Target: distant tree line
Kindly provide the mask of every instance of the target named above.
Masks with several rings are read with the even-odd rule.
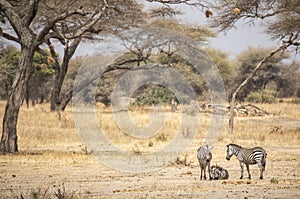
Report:
[[[286,61],[291,57],[288,53],[283,53],[272,57],[269,61],[265,63],[265,67],[257,73],[253,79],[243,90],[238,97],[238,101],[245,101],[267,103],[275,102],[275,98],[300,97],[300,64],[297,62],[290,63]],[[232,93],[233,89],[252,71],[255,65],[271,49],[265,48],[250,48],[240,53],[235,60],[229,60],[227,54],[219,50],[208,48],[205,50],[216,64],[223,79],[227,92],[229,98]],[[53,67],[54,62],[51,58],[49,51],[45,51],[44,55],[37,53],[34,56],[34,60],[24,102],[28,105],[37,103],[50,102],[51,95],[55,79],[55,70]],[[147,62],[151,63],[168,64],[185,76],[187,80],[193,88],[199,99],[205,101],[209,101],[209,92],[201,75],[185,60],[177,55],[168,56],[166,53],[161,53],[150,55]],[[12,46],[2,46],[0,53],[0,96],[2,100],[7,98],[13,82],[13,78],[17,69],[20,53],[18,49]],[[136,91],[132,97],[136,99],[133,105],[140,105],[168,103],[176,97],[169,89],[158,85],[145,85]],[[109,105],[111,100],[110,95],[114,85],[120,76],[126,72],[125,70],[116,69],[106,73],[99,83],[96,95],[96,101]],[[69,64],[69,70],[64,81],[62,88],[62,92],[66,92],[72,86],[75,79],[78,68],[82,65],[84,57],[74,57]],[[129,52],[121,58],[129,60],[136,56],[133,52]],[[126,63],[133,66],[139,64],[137,60]],[[85,99],[87,103],[91,100]]]

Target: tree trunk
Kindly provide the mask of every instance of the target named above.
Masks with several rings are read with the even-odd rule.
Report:
[[[18,151],[17,136],[17,126],[19,110],[21,106],[26,93],[26,89],[28,81],[33,60],[33,56],[34,52],[33,47],[22,47],[21,52],[19,64],[19,70],[16,75],[11,91],[7,100],[3,121],[2,131],[2,135],[0,145],[0,152],[4,153],[7,152],[13,153]]]
[[[81,40],[82,39],[78,38],[71,43],[70,47],[66,46],[64,53],[63,61],[60,67],[59,64],[57,60],[56,54],[53,48],[50,50],[52,57],[55,57],[56,61],[56,68],[54,84],[53,88],[51,92],[50,101],[50,109],[51,111],[60,110],[64,111],[64,107],[63,109],[61,109],[61,105],[63,98],[63,96],[61,96],[61,89],[67,73],[69,65],[70,60],[74,54]],[[65,106],[67,105],[66,103]]]
[[[73,90],[70,91],[62,97],[60,108],[61,111],[64,111],[66,107],[71,100],[72,98]]]
[[[60,92],[59,85],[62,85],[59,82],[59,76],[60,70],[56,70],[55,74],[54,85],[51,91],[50,100],[50,109],[51,111],[55,111],[57,106],[58,105],[60,104],[59,99]]]

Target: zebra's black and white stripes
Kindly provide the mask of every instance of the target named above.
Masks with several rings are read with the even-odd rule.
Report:
[[[211,149],[214,147],[208,147],[208,145],[204,145],[200,147],[199,147],[197,151],[197,158],[199,162],[200,170],[201,168],[201,174],[200,179],[201,181],[203,176],[204,178],[205,180],[206,178],[206,167],[208,167],[209,179],[211,179],[210,166],[210,164],[212,157]],[[204,172],[204,177],[203,175]]]
[[[240,179],[244,178],[243,177],[244,164],[245,164],[248,172],[249,178],[250,180],[251,178],[250,172],[249,168],[249,165],[253,164],[257,164],[260,169],[260,179],[263,179],[263,173],[265,169],[266,163],[266,158],[267,154],[265,150],[261,147],[255,147],[247,149],[235,144],[231,144],[227,145],[227,154],[226,159],[230,161],[231,156],[234,155],[236,156],[240,163],[241,169],[241,175]]]
[[[228,171],[225,169],[219,166],[215,165],[216,166],[211,166],[211,176],[213,180],[223,180],[228,179],[229,175]]]

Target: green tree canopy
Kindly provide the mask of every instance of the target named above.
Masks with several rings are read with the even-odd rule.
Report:
[[[290,56],[287,52],[282,54],[276,54],[267,60],[263,65],[261,69],[256,73],[252,79],[244,88],[239,94],[238,97],[239,100],[243,100],[249,93],[263,89],[266,89],[268,84],[277,81],[280,75],[280,72],[283,65],[282,61]],[[238,72],[236,78],[235,77],[236,86],[240,84],[253,70],[255,67],[271,50],[270,48],[255,48],[249,47],[248,49],[240,53],[237,57],[236,63]],[[271,89],[276,90],[276,87]]]

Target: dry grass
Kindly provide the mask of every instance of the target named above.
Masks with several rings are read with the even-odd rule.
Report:
[[[300,125],[297,119],[300,118],[300,104],[286,103],[280,103],[276,104],[256,104],[273,115],[262,117],[237,117],[235,120],[234,134],[230,135],[227,132],[227,121],[225,121],[223,129],[219,138],[219,143],[237,142],[242,144],[247,142],[247,145],[285,145],[287,142],[290,146],[299,144],[300,136]],[[18,126],[19,149],[22,151],[29,151],[35,149],[52,149],[58,151],[80,151],[84,149],[79,137],[75,126],[71,108],[69,108],[59,116],[56,112],[50,112],[47,104],[38,104],[34,107],[27,108],[22,107],[20,112]],[[139,139],[123,132],[116,123],[111,109],[100,105],[96,105],[99,126],[103,131],[110,142],[119,147],[129,151],[137,148],[143,152],[150,152],[159,150],[171,143],[176,133],[184,133],[185,129],[181,129],[181,122],[182,116],[178,111],[177,113],[169,112],[169,107],[162,107],[165,111],[165,120],[162,129],[158,132],[156,132],[147,139]],[[142,109],[138,108],[130,109],[130,117],[135,125],[141,128],[145,128],[150,124],[151,120],[149,113],[150,107]],[[210,124],[210,116],[206,114],[201,114],[199,118],[199,127],[196,132],[195,144],[199,144],[206,135],[207,130]],[[5,102],[0,101],[0,116],[4,113]]]
[[[233,141],[239,140],[250,141],[252,145],[256,143],[260,145],[270,145],[283,146],[287,144],[290,146],[298,146],[300,139],[300,105],[291,103],[278,103],[274,104],[258,104],[256,105],[270,113],[271,114],[263,117],[252,117],[236,118],[235,129],[234,128],[235,133],[226,137],[234,139]]]
[[[142,139],[136,138],[129,133],[124,133],[118,126],[115,121],[115,119],[110,108],[106,108],[103,110],[99,110],[97,114],[98,119],[100,128],[103,130],[107,137],[112,143],[120,148],[127,150],[138,147],[141,152],[151,152],[159,150],[170,144],[176,135],[181,133],[185,133],[181,126],[181,121],[182,115],[179,113],[170,112],[166,110],[164,114],[163,120],[164,120],[162,128],[157,131],[152,132],[149,136],[149,138]],[[151,122],[151,118],[149,115],[149,109],[135,109],[130,111],[130,118],[133,124],[138,128],[142,128],[146,129]],[[203,132],[208,126],[208,122],[206,117],[199,120],[199,125],[202,128],[196,129],[199,138],[203,136]],[[117,114],[123,114],[121,113],[114,113]]]
[[[178,160],[184,165],[173,165],[156,174],[127,175],[101,167],[93,156],[89,155],[82,144],[76,129],[72,112],[69,108],[59,116],[56,112],[50,112],[47,104],[38,104],[34,107],[22,107],[20,113],[18,127],[19,148],[20,152],[14,155],[8,154],[0,156],[0,180],[6,182],[8,188],[0,188],[0,197],[4,194],[8,194],[7,190],[13,190],[15,196],[16,190],[27,193],[34,188],[48,189],[49,185],[65,183],[72,184],[71,188],[81,195],[96,196],[102,191],[109,194],[105,197],[111,198],[110,192],[115,197],[123,197],[123,191],[128,197],[132,197],[132,187],[138,187],[134,190],[143,194],[146,190],[139,186],[139,182],[132,179],[139,179],[144,186],[149,188],[154,187],[163,190],[159,194],[169,197],[168,192],[177,193],[174,189],[175,185],[178,189],[199,191],[214,190],[211,186],[216,186],[216,189],[231,190],[240,181],[229,181],[215,185],[210,182],[210,186],[198,185],[198,166],[195,152],[198,146],[202,143],[210,124],[210,114],[201,114],[199,118],[199,126],[192,144]],[[213,162],[218,163],[230,169],[230,179],[237,179],[239,174],[239,167],[237,161],[224,162],[226,144],[233,142],[247,147],[258,145],[265,147],[268,152],[268,163],[267,174],[268,180],[261,186],[283,186],[282,183],[293,182],[296,175],[296,184],[300,182],[297,178],[298,174],[294,171],[295,166],[299,166],[299,158],[297,150],[300,146],[300,104],[284,103],[276,104],[256,104],[274,115],[262,117],[236,117],[234,132],[230,136],[227,132],[227,119],[225,123],[217,143],[215,144]],[[156,151],[161,149],[171,143],[176,133],[183,133],[181,127],[181,113],[169,112],[169,107],[163,107],[165,111],[165,121],[162,130],[146,139],[138,139],[123,132],[115,122],[111,109],[97,104],[97,115],[99,126],[105,133],[109,141],[123,150],[131,151],[137,154]],[[149,112],[151,107],[143,108],[131,108],[130,113],[131,120],[139,127],[144,128],[151,123]],[[292,168],[285,168],[284,174],[278,173],[275,177],[272,173],[273,167],[280,173],[282,166],[290,163]],[[279,151],[275,156],[273,150],[283,146],[287,148],[287,151]],[[5,102],[0,102],[0,115],[3,116],[5,106]],[[100,186],[109,187],[116,183],[113,190],[107,190]],[[251,167],[255,177],[258,172],[257,168]],[[259,181],[251,181],[251,184],[257,185]],[[92,188],[99,185],[101,191]],[[191,183],[190,189],[186,187],[186,183]],[[243,186],[250,186],[242,180]],[[178,182],[171,178],[182,179]],[[285,173],[289,173],[289,177],[285,177]],[[239,196],[231,194],[233,198]],[[165,174],[169,172],[171,177]],[[124,187],[123,190],[117,186]],[[160,180],[156,180],[158,175]],[[171,182],[175,184],[165,184]],[[156,193],[153,188],[153,194]]]

